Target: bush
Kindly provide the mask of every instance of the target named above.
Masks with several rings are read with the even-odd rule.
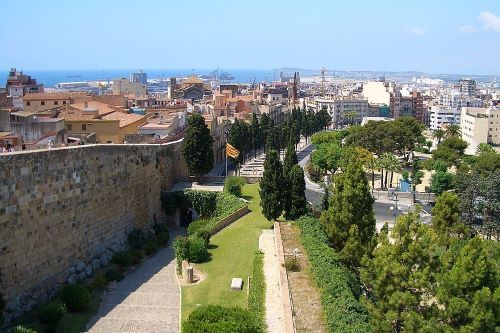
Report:
[[[262,326],[250,311],[235,307],[224,307],[217,305],[204,305],[195,309],[184,323],[182,329],[183,333],[198,333],[202,332],[207,333],[232,333],[236,332],[241,333],[260,333],[264,331]]]
[[[151,239],[147,241],[143,248],[146,254],[147,255],[149,256],[157,252],[158,251],[158,247],[155,239]]]
[[[141,250],[137,249],[133,249],[128,251],[130,255],[132,258],[132,263],[133,265],[137,265],[141,261],[144,256],[144,252]]]
[[[131,249],[140,249],[144,244],[146,240],[146,236],[144,232],[140,229],[134,229],[129,233],[128,238],[128,243]]]
[[[226,177],[224,184],[224,191],[235,196],[240,197],[241,195],[241,187],[246,183],[244,178],[243,177],[233,176],[228,176],[230,177]]]
[[[90,286],[93,290],[102,290],[107,285],[108,281],[108,279],[106,275],[100,274],[96,276],[95,276]]]
[[[18,326],[17,326],[10,331],[12,333],[38,333],[34,330],[20,325]]]
[[[61,298],[67,308],[71,312],[77,312],[85,310],[88,306],[90,302],[91,296],[89,292],[85,286],[79,283],[75,283],[77,284],[72,284],[64,286],[61,291]]]
[[[112,258],[111,262],[119,265],[123,267],[124,268],[131,266],[134,260],[133,256],[127,251],[119,251],[114,254]]]
[[[169,238],[169,232],[167,231],[165,232],[161,232],[156,235],[156,241],[158,246],[160,247],[164,247],[168,244]]]
[[[119,281],[123,279],[123,268],[120,266],[115,264],[111,266],[110,266],[106,272],[105,275],[108,281]]]
[[[195,235],[198,237],[202,238],[204,241],[206,246],[208,246],[210,243],[210,239],[212,235],[212,233],[210,229],[206,228],[202,228],[197,231]]]
[[[302,243],[309,258],[313,277],[320,289],[323,308],[325,313],[327,313],[326,322],[330,332],[371,332],[371,327],[368,322],[369,320],[369,314],[367,309],[359,300],[361,293],[361,287],[355,275],[342,264],[336,251],[332,248],[328,246],[328,238],[320,221],[310,217],[303,217],[296,222],[301,230]]]
[[[189,245],[188,256],[188,260],[191,262],[198,263],[202,262],[207,259],[208,255],[207,247],[205,241],[205,240],[200,237],[196,236],[191,236],[188,241]]]
[[[199,219],[190,223],[187,229],[188,235],[195,235],[199,229],[205,228],[208,224],[209,224],[210,220],[203,219]]]
[[[300,270],[300,265],[298,260],[296,256],[290,256],[286,257],[284,265],[287,271],[292,272],[299,272]]]
[[[217,192],[207,191],[200,191],[188,189],[183,192],[184,193],[191,207],[193,207],[199,215],[199,216],[204,218],[211,217],[214,210],[213,208],[216,206],[216,202]]]
[[[255,316],[261,323],[264,328],[265,322],[265,295],[266,287],[264,274],[263,269],[263,262],[264,254],[260,251],[256,251],[254,255],[253,266],[253,272],[248,298],[248,308]]]
[[[161,233],[165,232],[168,233],[169,231],[169,230],[168,226],[164,223],[157,223],[153,224],[153,229],[156,236],[157,236]]]
[[[39,319],[42,324],[46,324],[50,327],[54,327],[59,321],[62,317],[66,311],[66,306],[62,303],[57,301],[53,301],[44,305],[39,309],[38,314]]]
[[[189,251],[189,241],[188,237],[184,236],[178,236],[174,241],[172,245],[177,259],[179,262],[183,260],[187,260],[188,259]]]

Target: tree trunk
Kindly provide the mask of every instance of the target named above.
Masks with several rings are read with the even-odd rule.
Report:
[[[374,181],[375,179],[374,175],[374,171],[372,168],[372,192],[373,194],[374,186]]]
[[[380,181],[381,185],[380,186],[383,191],[384,188],[383,184],[384,176],[384,171],[385,170],[381,169],[381,179]]]
[[[386,170],[385,177],[385,187],[387,190],[388,178],[388,172],[389,174],[388,170]]]
[[[390,182],[390,186],[392,189],[393,185],[392,187],[393,181],[393,173],[395,173],[391,170]]]

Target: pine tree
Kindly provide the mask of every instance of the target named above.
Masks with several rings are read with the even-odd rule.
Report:
[[[283,163],[283,167],[284,175],[287,176],[289,172],[292,168],[294,165],[298,164],[298,161],[297,156],[293,142],[289,141],[285,154],[284,162]]]
[[[343,171],[343,173],[335,176],[334,181],[333,191],[330,202],[330,206],[328,210],[322,213],[321,220],[325,226],[325,230],[328,235],[333,247],[340,252],[345,246],[349,238],[349,234],[352,225],[357,225],[357,235],[359,235],[359,240],[364,247],[364,253],[370,253],[373,246],[373,237],[375,233],[375,221],[373,209],[373,198],[362,166],[358,163],[349,163]],[[358,258],[358,263],[361,259],[362,258]]]
[[[285,218],[289,220],[294,220],[305,214],[307,211],[307,201],[305,195],[305,187],[304,173],[302,168],[296,163],[291,169],[288,175],[288,184],[289,188],[287,192],[290,199],[289,207],[285,211]]]
[[[213,149],[213,144],[214,140],[207,126],[203,117],[198,113],[193,113],[188,120],[188,127],[183,141],[182,150],[182,154],[186,163],[190,175],[195,176],[200,176],[210,171],[213,167],[214,162]]]
[[[446,192],[437,198],[436,204],[432,212],[433,213],[432,220],[432,227],[438,238],[441,245],[445,245],[449,243],[452,236],[462,238],[466,237],[468,233],[466,226],[462,223],[460,215],[460,201],[458,195],[454,193]]]
[[[283,200],[282,191],[284,182],[282,166],[279,160],[277,150],[268,150],[266,153],[266,157],[264,165],[264,170],[260,185],[260,190],[259,192],[261,200],[262,212],[265,217],[269,220],[275,220],[282,214],[283,208]]]
[[[266,152],[271,150],[275,150],[278,154],[279,157],[280,149],[279,136],[277,127],[273,127],[268,131],[268,135],[266,141]]]
[[[270,117],[269,117],[267,113],[263,113],[260,120],[260,131],[261,136],[260,140],[261,142],[261,146],[266,147],[267,139],[270,130],[272,126]]]

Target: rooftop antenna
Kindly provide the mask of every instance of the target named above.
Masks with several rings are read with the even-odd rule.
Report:
[[[326,71],[327,71],[325,67],[322,67],[320,70],[321,78],[321,82],[320,91],[322,96],[324,95],[325,91],[325,80],[326,82],[325,75]]]

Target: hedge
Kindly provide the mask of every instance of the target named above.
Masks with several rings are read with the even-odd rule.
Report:
[[[304,247],[309,259],[314,280],[320,288],[321,295],[321,299],[329,332],[333,333],[342,332],[371,332],[372,328],[369,324],[369,314],[367,309],[359,300],[361,293],[361,289],[358,281],[355,275],[344,266],[339,259],[339,256],[334,249],[328,246],[328,239],[319,220],[311,217],[302,217],[296,223],[301,230],[301,236]]]
[[[264,332],[261,326],[255,317],[250,311],[235,307],[224,307],[217,305],[203,305],[196,308],[189,316],[187,320],[183,322],[182,329],[182,333],[198,333],[202,332],[207,333],[262,333]]]
[[[241,196],[241,188],[246,182],[245,183],[245,178],[237,176],[230,176],[226,178],[224,182],[224,191],[231,194],[236,196],[239,197]]]
[[[265,298],[266,286],[263,267],[263,261],[264,255],[262,251],[256,251],[254,255],[253,268],[253,274],[250,287],[248,299],[248,309],[253,312],[259,322],[261,322],[262,326],[265,327]]]

